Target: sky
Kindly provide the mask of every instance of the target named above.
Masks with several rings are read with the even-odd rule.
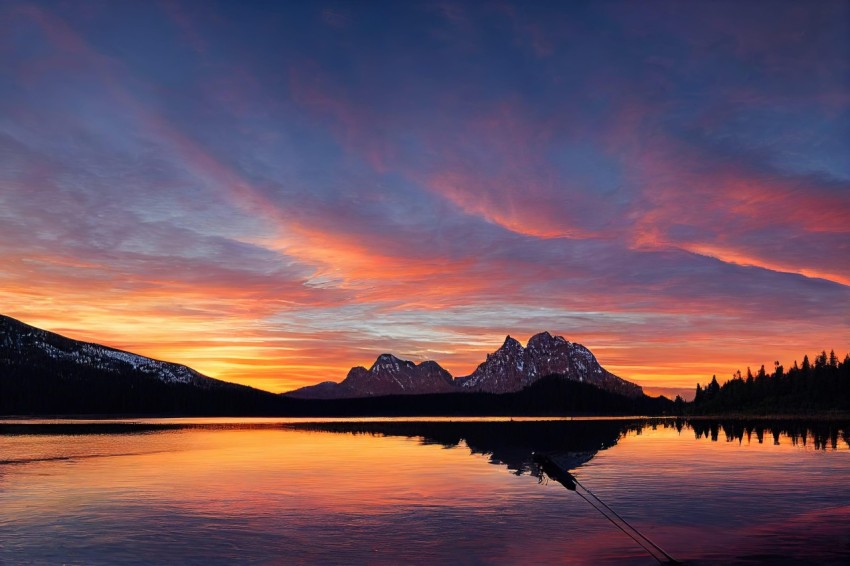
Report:
[[[850,1],[577,2],[230,2],[112,1],[25,2],[1,0],[0,5],[0,306],[0,312],[54,332],[188,365],[208,375],[277,392],[344,376],[352,365],[369,365],[383,351],[416,361],[434,359],[456,376],[467,375],[510,334],[523,342],[544,329],[590,348],[605,368],[654,392],[672,392],[776,361],[787,365],[820,351],[850,352]]]

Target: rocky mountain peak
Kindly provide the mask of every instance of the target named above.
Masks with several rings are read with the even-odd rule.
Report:
[[[444,372],[450,376],[450,374],[435,361],[431,360],[427,360],[417,364],[417,367],[423,370],[432,371]]]
[[[527,346],[529,349],[533,349],[545,351],[550,351],[558,347],[569,345],[570,343],[561,336],[553,336],[547,331],[546,331],[533,335],[529,340]]]
[[[524,349],[520,342],[509,335],[507,335],[502,345],[499,349],[499,351],[505,350],[510,351],[516,351]]]
[[[415,364],[412,361],[402,360],[391,354],[385,353],[378,356],[378,357],[369,370],[370,374],[376,374],[382,372],[399,372],[405,369],[415,368]]]
[[[291,396],[312,398],[347,397],[345,398],[391,395],[401,395],[450,392],[456,390],[453,385],[452,376],[435,361],[425,361],[417,365],[411,361],[401,359],[392,354],[385,353],[378,356],[369,369],[359,366],[352,368],[344,380],[335,387],[325,385],[321,387],[311,386],[291,392]]]
[[[519,390],[548,375],[557,374],[571,380],[586,382],[614,392],[635,396],[643,393],[640,387],[619,378],[601,367],[593,354],[581,344],[574,343],[545,331],[531,337],[524,349],[520,343],[509,336],[497,351],[488,355],[486,360],[471,375],[456,379],[456,382],[468,390],[496,393],[505,393]]]
[[[362,366],[355,366],[350,369],[344,381],[350,378],[368,374],[369,370]]]
[[[543,377],[556,374],[570,380],[586,382],[610,391],[633,396],[642,394],[641,388],[612,374],[600,366],[593,354],[582,345],[544,331],[532,336],[525,347],[517,340],[509,335],[495,352],[489,354],[471,375],[455,379],[435,361],[426,361],[416,364],[387,353],[379,355],[369,370],[360,366],[352,368],[336,390],[328,385],[291,392],[297,396],[316,396],[333,394],[339,397],[358,397],[384,395],[477,391],[495,393],[505,393],[519,391]]]

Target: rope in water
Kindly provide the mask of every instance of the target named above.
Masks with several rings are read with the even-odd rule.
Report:
[[[675,559],[639,531],[582,484],[565,469],[560,466],[549,456],[536,454],[535,459],[542,464],[543,471],[570,490],[575,492],[592,506],[621,531],[633,540],[661,564],[680,564]]]
[[[577,487],[587,493],[588,497],[576,488],[576,493],[596,509],[607,519],[614,525],[633,540],[651,555],[660,563],[678,563],[675,559],[635,528],[588,489],[584,486],[574,479]],[[600,503],[604,510],[595,504],[594,501]],[[608,515],[605,510],[609,511],[616,519]]]

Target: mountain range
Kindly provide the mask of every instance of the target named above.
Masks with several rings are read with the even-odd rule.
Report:
[[[402,360],[390,354],[381,354],[370,368],[353,367],[341,383],[326,382],[280,395],[207,377],[186,366],[157,360],[101,345],[74,340],[0,315],[0,415],[124,415],[145,414],[168,415],[247,415],[302,416],[578,414],[656,414],[668,410],[669,400],[645,397],[640,387],[606,371],[587,348],[546,332],[533,336],[525,347],[510,336],[469,375],[455,378],[435,361],[414,362]]]
[[[331,399],[394,395],[411,395],[458,392],[477,392],[501,394],[516,392],[526,388],[545,376],[558,375],[565,379],[589,384],[610,392],[630,397],[640,397],[643,393],[641,387],[616,376],[602,367],[588,348],[547,332],[543,332],[530,337],[526,347],[508,335],[501,347],[491,354],[469,375],[455,378],[435,361],[425,361],[418,364],[387,354],[381,354],[369,369],[359,366],[352,368],[344,380],[338,383],[330,381],[301,388],[285,394],[293,398],[314,399]]]

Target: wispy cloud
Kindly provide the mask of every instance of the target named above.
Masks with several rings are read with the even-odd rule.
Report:
[[[415,359],[435,358],[457,375],[467,373],[509,333],[523,339],[545,328],[591,347],[607,368],[650,387],[679,387],[775,359],[788,363],[803,352],[844,347],[850,338],[850,176],[845,157],[850,151],[846,3],[775,3],[768,14],[758,3],[697,5],[658,1],[650,11],[629,3],[580,4],[372,3],[338,6],[291,5],[275,12],[254,5],[173,3],[72,8],[60,3],[7,2],[0,10],[0,63],[6,71],[0,92],[0,311],[55,330],[191,365],[216,376],[279,390],[343,376],[350,365],[367,364],[382,350]]]

